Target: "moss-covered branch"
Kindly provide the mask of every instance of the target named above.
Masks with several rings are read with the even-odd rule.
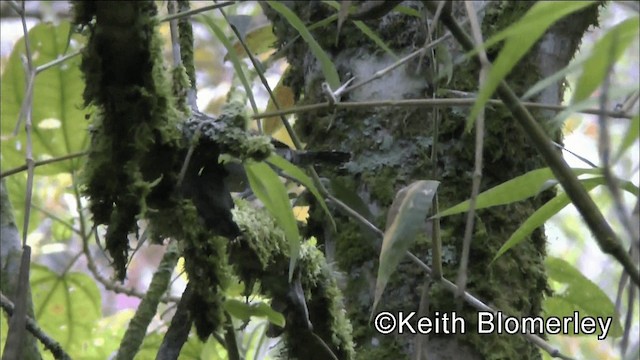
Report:
[[[287,346],[287,358],[298,359],[331,359],[327,346],[338,359],[353,359],[355,355],[351,325],[346,316],[342,296],[336,282],[336,275],[325,259],[321,251],[316,248],[315,241],[307,241],[302,244],[296,279],[293,284],[288,282],[288,247],[282,230],[276,227],[274,220],[265,210],[252,208],[249,204],[243,201],[237,201],[237,208],[233,210],[234,218],[244,235],[229,245],[230,263],[248,288],[246,292],[251,292],[254,284],[259,284],[261,292],[273,298],[272,307],[279,307],[285,316],[287,323],[284,329],[284,335]],[[301,295],[304,299],[304,305],[297,297]],[[295,281],[300,281],[297,290]]]
[[[138,307],[134,316],[131,320],[121,342],[115,359],[120,360],[133,359],[137,353],[146,335],[148,326],[156,313],[160,299],[166,291],[171,279],[171,275],[179,257],[179,253],[177,248],[177,244],[173,242],[168,247],[153,277],[148,290],[145,296]]]

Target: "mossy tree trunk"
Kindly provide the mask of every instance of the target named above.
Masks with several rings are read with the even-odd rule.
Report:
[[[399,189],[415,180],[430,179],[441,181],[439,192],[440,210],[469,198],[474,162],[475,133],[463,131],[468,108],[446,108],[436,117],[433,109],[419,108],[378,107],[364,110],[331,110],[300,114],[295,127],[310,149],[330,149],[353,152],[352,161],[343,172],[322,171],[321,176],[328,177],[360,196],[367,204],[371,222],[383,230],[388,207]],[[553,194],[547,192],[531,200],[477,212],[468,272],[468,290],[486,303],[510,314],[521,316],[540,316],[543,297],[549,293],[544,265],[546,237],[540,228],[527,240],[490,265],[491,260],[503,243],[532,212]],[[382,335],[375,333],[368,321],[372,305],[380,244],[374,236],[346,217],[338,217],[338,234],[328,235],[320,211],[312,212],[309,223],[311,231],[327,249],[335,248],[335,261],[345,277],[344,289],[349,317],[353,324],[359,359],[386,359],[411,358],[415,352],[414,335]],[[537,349],[519,336],[474,334],[476,311],[465,305],[460,307],[452,294],[434,284],[429,293],[430,313],[456,312],[466,320],[466,334],[431,336],[426,349],[430,359],[456,358],[483,359],[536,359],[542,357]],[[485,113],[484,162],[481,191],[545,165],[541,157],[505,108],[487,107]],[[597,18],[597,9],[592,7],[554,25],[513,71],[507,80],[518,94],[523,94],[531,85],[565,66],[572,57],[584,32]],[[357,101],[430,97],[431,91],[443,88],[476,93],[479,67],[473,60],[455,66],[451,81],[445,85],[446,79],[431,85],[428,73],[415,71],[419,66],[417,60],[343,97],[342,101]],[[336,22],[311,32],[324,50],[330,54],[343,82],[353,76],[362,81],[397,60],[381,50],[349,21],[343,24],[336,46]],[[320,89],[323,78],[320,66],[304,41],[298,39],[286,52],[291,68],[287,81],[305,105],[325,101]],[[426,28],[424,20],[392,11],[380,19],[366,20],[367,24],[401,57],[425,44]],[[427,275],[407,260],[403,261],[387,286],[377,311],[408,312],[418,310]],[[444,276],[449,279],[456,279],[466,216],[443,218],[441,234],[443,244]],[[485,39],[519,19],[533,3],[490,3],[480,17]],[[321,20],[337,11],[319,2],[285,2],[307,25]],[[289,23],[265,5],[265,12],[272,21],[280,45],[290,43],[298,33]],[[546,103],[561,103],[563,87],[559,82],[541,94],[537,100]],[[431,263],[429,244],[419,241],[411,251],[427,263]],[[455,56],[461,53],[452,39],[447,45]],[[538,112],[533,114],[542,122],[554,114]],[[421,2],[403,2],[424,13]],[[493,48],[488,51],[490,59],[494,59],[500,48]],[[434,138],[434,124],[438,117],[440,134]],[[436,162],[431,156],[433,146],[437,147]]]

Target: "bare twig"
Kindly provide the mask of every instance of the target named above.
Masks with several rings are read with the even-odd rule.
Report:
[[[199,8],[167,15],[158,19],[159,22],[169,21],[189,17],[196,15],[200,13],[224,7],[235,4],[235,1],[228,1],[230,2],[225,2],[217,4],[210,5]]]
[[[443,98],[439,99],[415,99],[393,100],[385,100],[354,102],[339,102],[333,105],[327,102],[313,104],[260,113],[250,117],[253,119],[258,119],[295,113],[300,113],[325,109],[335,106],[336,108],[353,109],[361,108],[368,109],[378,107],[455,107],[453,106],[468,107],[472,106],[476,103],[476,98]],[[527,108],[538,109],[545,109],[561,111],[567,108],[567,106],[547,104],[543,104],[532,102],[521,102],[521,105]],[[603,114],[616,118],[632,119],[632,115],[627,113],[612,111],[607,111]],[[599,109],[584,109],[576,112],[597,115],[604,113]],[[494,99],[489,99],[486,104],[502,106],[506,106],[502,100]]]
[[[68,160],[87,155],[87,152],[78,152],[58,157],[39,161],[33,162],[33,168],[49,164]],[[0,178],[3,178],[7,176],[13,175],[28,169],[28,165],[27,164],[8,170],[4,172],[0,173]]]
[[[64,360],[71,360],[70,356],[66,353],[59,343],[44,332],[37,324],[35,320],[28,316],[26,316],[26,329],[43,344],[45,348],[51,352],[55,359]],[[13,316],[15,307],[13,303],[5,295],[0,292],[0,305],[9,316]]]
[[[470,251],[470,247],[474,226],[476,202],[482,177],[483,155],[484,125],[484,109],[479,112],[475,121],[476,128],[475,145],[475,153],[474,168],[472,180],[472,187],[463,240],[463,244],[457,280],[458,292],[455,297],[459,297],[463,294],[466,287],[468,262]],[[481,31],[479,22],[475,12],[473,2],[465,2],[465,7],[471,27],[475,44],[479,47],[483,44],[483,37]],[[481,48],[479,54],[481,67],[479,75],[479,88],[483,88],[491,66],[486,54],[485,49]]]
[[[26,144],[26,163],[28,172],[26,190],[23,228],[22,239],[22,252],[15,294],[16,305],[14,314],[9,321],[9,329],[2,359],[21,359],[24,348],[25,329],[29,296],[29,278],[31,249],[27,244],[28,228],[30,217],[30,207],[32,199],[34,172],[33,147],[31,136],[32,124],[31,118],[32,112],[33,89],[36,73],[34,69],[25,15],[25,2],[23,1],[19,12],[22,24],[25,49],[25,72],[28,84],[16,125],[16,135],[23,116],[25,120]]]

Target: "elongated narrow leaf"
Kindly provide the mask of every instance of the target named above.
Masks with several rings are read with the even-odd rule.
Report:
[[[545,316],[549,317],[553,316],[558,317],[573,317],[576,311],[580,318],[591,317],[604,319],[611,318],[611,325],[608,331],[607,338],[618,337],[622,334],[622,328],[618,319],[615,315],[614,305],[609,298],[598,286],[588,279],[579,271],[564,260],[556,257],[547,257],[545,263],[549,279],[559,283],[566,287],[564,291],[555,293],[553,296],[545,299],[543,306]],[[573,331],[573,326],[569,326],[569,335],[576,335]]]
[[[63,275],[58,275],[47,268],[36,264],[31,264],[31,278],[30,282],[33,296],[35,315],[39,325],[52,337],[59,341],[63,348],[85,348],[91,346],[91,338],[86,334],[91,334],[95,325],[101,317],[101,296],[94,280],[84,273],[69,272]]]
[[[484,86],[480,90],[475,103],[468,118],[466,130],[470,130],[480,110],[484,108],[487,101],[493,94],[500,83],[550,26],[560,19],[570,14],[593,4],[593,2],[573,1],[569,2],[537,2],[520,20],[494,36],[485,43],[485,48],[506,38],[505,44],[492,66]]]
[[[635,16],[619,24],[610,29],[594,46],[590,56],[584,65],[582,74],[578,80],[573,96],[572,103],[577,103],[589,97],[602,83],[610,70],[610,66],[617,61],[627,48],[638,35],[638,29],[640,26],[640,17]]]
[[[291,207],[286,189],[276,173],[266,164],[255,162],[251,162],[244,165],[251,188],[255,194],[262,202],[275,219],[277,224],[282,228],[288,241],[290,248],[290,258],[289,281],[291,281],[300,250],[300,236],[296,221]]]
[[[331,222],[334,232],[336,229],[336,224],[323,198],[311,178],[310,178],[298,167],[277,154],[272,154],[266,161],[280,169],[304,186],[312,193],[327,215]]]
[[[624,137],[616,154],[614,162],[617,162],[621,157],[631,146],[636,141],[637,141],[640,136],[640,115],[636,114],[631,120],[629,124],[628,129]]]
[[[88,134],[82,95],[84,86],[80,71],[80,55],[42,71],[36,76],[33,90],[32,113],[32,140],[34,161],[43,160],[66,155],[84,150],[88,144]],[[6,170],[25,164],[26,138],[24,129],[25,121],[22,121],[18,136],[13,135],[25,95],[26,83],[26,76],[22,60],[24,53],[24,42],[21,38],[16,44],[3,72],[0,84],[1,149],[2,169]],[[46,22],[34,26],[28,33],[33,58],[34,66],[40,66],[51,62],[64,55],[70,30],[70,22],[62,22],[58,27]],[[50,164],[36,169],[41,174],[52,174],[77,170],[83,162],[81,158]],[[78,42],[73,41],[68,52],[76,51],[79,46]]]
[[[571,202],[566,193],[562,192],[556,196],[534,212],[531,216],[529,216],[521,226],[516,230],[499,250],[493,259],[492,262],[496,260],[507,251],[520,243],[537,228],[541,226],[549,219],[565,207]],[[583,185],[588,192],[596,186],[602,183],[603,178],[597,178],[595,179],[589,179],[583,182]]]
[[[481,209],[499,205],[503,205],[523,200],[533,196],[557,184],[554,176],[549,168],[541,168],[529,172],[494,187],[479,194],[476,200],[476,209]],[[443,217],[468,211],[469,205],[469,200],[462,202],[436,214],[434,218]],[[572,169],[576,175],[588,173],[596,174],[599,173],[599,169]]]
[[[284,4],[274,1],[267,1],[268,4],[276,11],[286,18],[289,23],[294,27],[309,46],[310,49],[313,54],[320,63],[323,74],[327,82],[333,90],[340,87],[340,79],[336,68],[327,54],[320,46],[311,34],[300,18],[295,14]]]
[[[385,233],[380,254],[379,265],[372,316],[375,310],[390,277],[395,271],[401,260],[414,242],[418,233],[425,228],[426,219],[439,185],[439,181],[419,180],[405,187],[398,192],[389,210]]]

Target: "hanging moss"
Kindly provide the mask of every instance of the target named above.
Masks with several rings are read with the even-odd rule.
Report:
[[[158,204],[148,201],[152,198],[163,198],[151,192],[169,191],[175,181],[175,155],[159,159],[156,155],[164,156],[176,153],[166,149],[175,149],[183,137],[177,125],[180,117],[174,107],[170,89],[166,80],[161,55],[161,41],[155,30],[157,24],[155,4],[151,1],[136,2],[122,2],[117,6],[99,2],[89,7],[79,2],[74,3],[78,23],[92,29],[83,57],[81,68],[85,78],[84,98],[86,105],[94,104],[97,110],[93,115],[92,140],[88,160],[84,169],[85,193],[91,200],[90,206],[96,224],[109,224],[106,237],[107,250],[113,259],[118,278],[122,280],[125,276],[125,266],[128,260],[128,245],[127,234],[137,231],[137,220],[144,217],[150,208],[159,208]]]

